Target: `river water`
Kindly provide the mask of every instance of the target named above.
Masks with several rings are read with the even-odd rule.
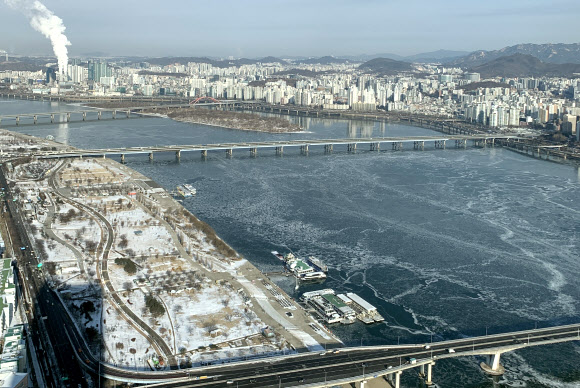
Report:
[[[379,308],[387,323],[366,326],[362,324],[331,327],[347,345],[363,345],[424,342],[532,328],[580,322],[580,173],[577,167],[538,160],[502,148],[433,150],[430,144],[425,151],[358,151],[353,154],[338,146],[331,155],[313,147],[307,156],[288,148],[282,156],[275,156],[274,151],[259,151],[257,158],[238,151],[230,160],[222,153],[210,153],[205,161],[196,153],[184,153],[178,163],[173,155],[156,155],[152,163],[145,157],[127,157],[127,164],[171,190],[179,183],[192,183],[199,193],[183,203],[189,210],[210,224],[223,239],[264,272],[281,270],[281,263],[269,253],[273,250],[321,257],[330,268],[329,279],[322,285],[301,286],[297,293],[291,278],[273,276],[273,280],[295,298],[305,291],[329,286],[339,292],[355,292]],[[97,148],[311,138],[434,135],[430,130],[400,125],[325,119],[299,119],[305,134],[264,134],[174,122],[168,119],[152,118],[4,128],[42,137],[50,135],[73,146]],[[580,376],[580,346],[572,343],[519,350],[501,357],[508,371],[498,384],[484,375],[479,368],[480,357],[437,362],[433,378],[441,387],[544,386],[578,387]],[[80,109],[66,104],[0,100],[0,114]],[[402,382],[407,386],[419,386],[417,378],[405,372]]]

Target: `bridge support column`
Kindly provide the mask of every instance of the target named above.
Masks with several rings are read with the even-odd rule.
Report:
[[[20,117],[18,116],[16,116],[16,125],[18,126],[19,125]]]
[[[33,118],[34,124],[37,124],[37,115],[34,115]]]
[[[72,113],[68,112],[66,114],[66,121],[69,122],[70,122],[71,118],[71,114]]]
[[[207,156],[207,150],[202,150],[201,153],[202,158],[206,158]]]
[[[435,143],[435,148],[444,149],[446,148],[446,140],[436,140]]]
[[[257,155],[257,148],[250,148],[250,155],[254,157]]]
[[[116,119],[116,110],[113,110],[112,114],[112,118],[115,119]]]
[[[379,151],[380,149],[380,143],[371,143],[370,146],[370,151]]]
[[[301,153],[304,154],[308,154],[309,150],[309,146],[308,145],[305,145],[301,146]],[[325,149],[326,151],[326,147],[325,145]]]
[[[332,144],[329,144],[325,145],[325,152],[327,153],[331,153],[333,150],[333,146]]]
[[[226,152],[226,156],[229,158],[231,158],[233,154],[233,150],[231,149],[227,149]]]
[[[50,115],[51,123],[54,123],[54,114],[52,114]]]
[[[126,118],[130,118],[130,115],[131,111],[129,110],[127,110],[126,114]]]
[[[121,163],[125,163],[125,154],[121,154]]]
[[[102,119],[102,111],[99,110],[98,112],[97,119],[100,120]],[[86,112],[84,112],[84,120],[86,117]]]
[[[480,366],[486,374],[496,376],[503,375],[505,372],[505,368],[501,365],[500,360],[501,353],[499,352],[488,356],[488,363],[481,362]]]
[[[179,161],[181,157],[181,150],[177,150],[175,156],[176,154],[176,159]]]
[[[354,144],[348,144],[348,152],[355,152],[356,150],[356,145],[357,147],[356,143],[352,143]]]
[[[149,155],[149,159],[151,162],[154,158],[153,152],[150,152]]]
[[[400,377],[402,373],[402,371],[397,371],[395,374],[395,379],[394,384],[395,388],[400,388]]]
[[[281,145],[280,147],[276,147],[276,154],[278,155],[282,155],[283,153],[283,148]]]
[[[432,378],[432,367],[436,364],[433,362],[427,365],[427,374],[426,378],[425,383],[427,386],[433,385]]]
[[[392,150],[402,150],[403,148],[403,143],[401,142],[393,142],[392,145]]]

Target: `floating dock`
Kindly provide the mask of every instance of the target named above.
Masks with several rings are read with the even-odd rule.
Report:
[[[302,295],[301,299],[305,304],[313,309],[315,313],[320,319],[329,324],[334,323],[339,323],[348,324],[352,323],[357,319],[367,324],[384,321],[384,318],[378,313],[376,308],[354,293],[340,294],[336,295],[334,290],[330,289],[324,289],[322,290],[307,292]]]

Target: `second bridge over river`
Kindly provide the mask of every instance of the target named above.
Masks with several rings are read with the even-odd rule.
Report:
[[[436,149],[449,147],[464,148],[471,146],[479,147],[492,146],[499,142],[518,142],[520,137],[509,135],[453,135],[451,136],[395,137],[359,138],[335,139],[319,139],[276,141],[229,143],[188,145],[174,145],[160,146],[75,150],[45,151],[37,153],[38,157],[47,159],[79,157],[95,157],[120,156],[123,161],[126,155],[147,155],[152,161],[155,153],[175,153],[176,157],[180,158],[182,152],[200,152],[202,157],[206,157],[208,152],[225,151],[227,156],[232,157],[235,151],[249,151],[251,156],[256,156],[259,150],[272,150],[280,156],[287,148],[299,149],[301,153],[308,153],[311,148],[320,148],[327,152],[332,152],[335,146],[341,146],[350,152],[360,149],[367,149],[371,151],[390,150],[399,151],[405,149],[425,150],[426,145],[433,145]]]

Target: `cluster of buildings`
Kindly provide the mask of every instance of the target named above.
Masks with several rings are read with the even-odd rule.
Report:
[[[0,341],[1,345],[0,360],[0,387],[21,388],[28,387],[28,364],[26,350],[26,343],[24,339],[24,325],[21,320],[19,312],[17,313],[18,298],[16,290],[15,279],[11,259],[3,257],[5,248],[4,242],[0,235],[0,262],[2,266],[0,270]]]
[[[497,78],[484,80],[478,73],[465,72],[461,69],[436,65],[422,65],[413,71],[392,75],[372,75],[361,70],[358,63],[333,64],[259,63],[225,67],[214,66],[210,63],[178,63],[162,66],[144,62],[138,63],[108,62],[101,60],[82,61],[73,58],[63,79],[56,79],[60,76],[52,67],[45,72],[0,72],[0,79],[15,89],[25,88],[37,94],[62,94],[71,93],[95,96],[174,96],[189,98],[206,96],[218,99],[231,99],[262,102],[277,105],[295,105],[315,108],[360,111],[384,110],[459,118],[493,128],[540,126],[570,136],[578,136],[576,125],[580,111],[580,80],[560,78]],[[469,87],[477,82],[479,87]]]

